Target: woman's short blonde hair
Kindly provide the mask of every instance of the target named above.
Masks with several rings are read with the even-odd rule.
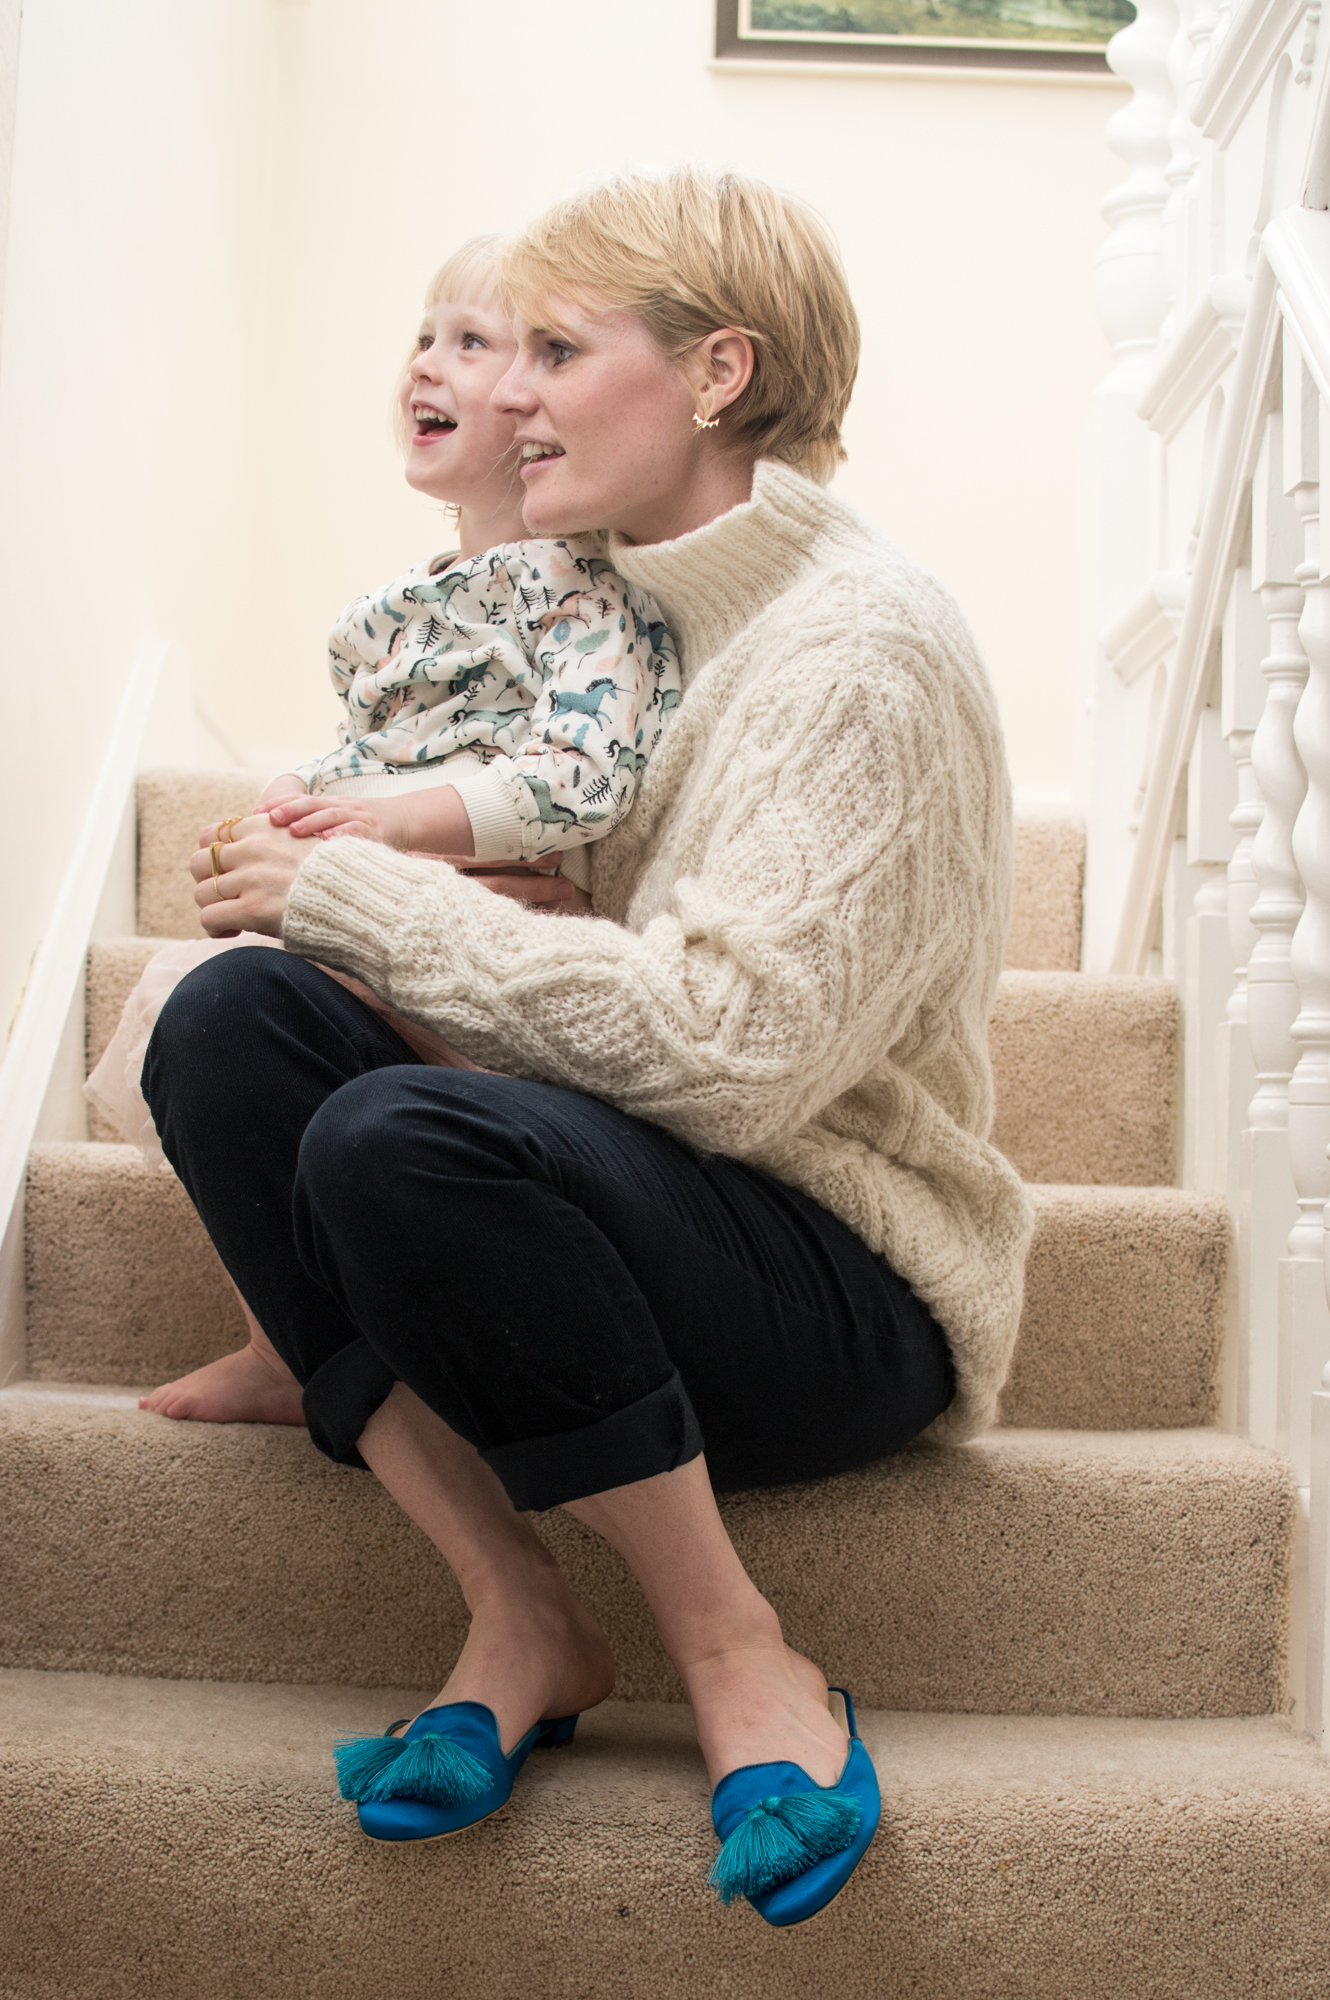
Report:
[[[427,287],[423,303],[426,309],[442,302],[481,306],[496,303],[500,300],[499,267],[503,239],[497,234],[481,234],[470,238],[448,257],[435,273]],[[393,395],[392,422],[397,442],[404,455],[410,447],[410,429],[402,407],[402,394],[410,364],[418,349],[414,342],[399,371]]]
[[[664,352],[681,360],[710,332],[728,326],[747,334],[754,345],[754,375],[738,399],[722,412],[722,439],[748,456],[783,459],[824,484],[845,456],[840,428],[857,373],[860,331],[837,248],[828,226],[809,205],[754,178],[685,164],[660,176],[633,174],[613,177],[557,203],[499,252],[502,288],[515,309],[533,325],[549,326],[559,299],[586,306],[605,305],[637,313]]]

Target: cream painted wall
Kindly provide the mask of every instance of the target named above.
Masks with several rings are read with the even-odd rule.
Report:
[[[428,274],[459,239],[480,228],[509,228],[584,175],[697,155],[750,168],[808,196],[836,227],[865,327],[864,363],[847,430],[851,457],[838,489],[948,581],[972,619],[998,688],[1018,784],[1069,791],[1075,766],[1072,649],[1077,442],[1088,396],[1109,362],[1093,312],[1089,277],[1103,195],[1124,173],[1103,142],[1104,123],[1126,96],[1120,85],[725,74],[711,67],[712,0],[580,0],[576,9],[512,0],[498,13],[449,0],[310,0],[283,9],[282,213],[275,233],[262,563],[273,628],[211,696],[253,740],[304,741],[330,728],[334,711],[320,691],[323,631],[344,600],[442,543],[435,516],[402,485],[385,415],[389,389]]]
[[[0,386],[0,599],[15,742],[0,817],[7,866],[0,943],[0,1023],[7,1017],[50,907],[116,702],[139,646],[154,635],[183,641],[198,689],[237,741],[261,754],[319,747],[336,717],[325,683],[323,634],[345,599],[442,543],[439,515],[404,487],[388,430],[388,395],[430,271],[459,239],[479,228],[509,228],[583,175],[697,155],[746,166],[810,197],[838,230],[866,332],[840,490],[949,582],[972,619],[998,685],[1017,783],[1058,792],[1073,783],[1072,596],[1077,434],[1090,389],[1107,366],[1089,295],[1100,198],[1123,173],[1101,138],[1118,86],[720,73],[710,65],[712,0],[510,0],[501,11],[445,0],[25,0]]]
[[[0,379],[0,587],[4,682],[11,744],[0,807],[4,923],[0,925],[0,1036],[44,929],[127,676],[140,647],[154,636],[179,638],[210,685],[225,680],[227,663],[245,643],[245,600],[255,571],[251,494],[255,485],[256,363],[264,345],[259,267],[267,204],[273,39],[270,0],[24,0]]]

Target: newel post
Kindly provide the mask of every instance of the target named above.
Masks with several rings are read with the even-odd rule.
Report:
[[[1309,670],[1297,633],[1304,599],[1294,577],[1303,555],[1300,521],[1284,490],[1282,417],[1277,411],[1268,417],[1253,487],[1252,576],[1268,622],[1270,650],[1260,664],[1268,692],[1251,744],[1252,769],[1265,806],[1250,851],[1258,895],[1248,914],[1257,938],[1248,963],[1247,1011],[1256,1083],[1242,1143],[1238,1213],[1240,1317],[1243,1354],[1238,1386],[1238,1421],[1254,1441],[1274,1446],[1277,1433],[1278,1335],[1278,1270],[1297,1211],[1288,1150],[1288,1086],[1297,1055],[1289,1032],[1299,1006],[1291,965],[1291,941],[1304,904],[1301,880],[1292,852],[1292,830],[1306,791],[1306,777],[1294,739],[1294,716]]]

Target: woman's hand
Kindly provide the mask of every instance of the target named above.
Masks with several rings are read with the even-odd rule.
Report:
[[[249,930],[280,938],[291,884],[310,851],[286,829],[273,826],[265,813],[230,823],[219,844],[217,827],[205,828],[189,865],[203,929],[213,938],[227,938]],[[455,865],[483,887],[531,906],[580,911],[591,909],[591,898],[568,879],[549,872],[559,864],[557,854],[531,866],[495,867],[459,855],[452,860],[432,854],[416,855],[440,865]],[[219,882],[213,880],[212,849],[216,842]],[[351,834],[359,829],[349,826],[336,831]]]
[[[287,831],[272,827],[265,813],[230,822],[220,842],[218,827],[206,827],[188,867],[197,885],[195,896],[204,930],[213,938],[234,937],[246,930],[280,938],[290,887],[309,850],[300,846]],[[213,856],[215,854],[219,879],[214,881]]]

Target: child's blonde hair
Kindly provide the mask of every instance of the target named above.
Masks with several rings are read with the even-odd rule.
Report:
[[[499,262],[503,239],[497,234],[481,234],[469,239],[450,255],[434,274],[426,290],[423,304],[426,309],[442,302],[490,305],[499,301]],[[393,399],[393,428],[400,449],[405,454],[410,448],[411,430],[402,405],[402,395],[411,361],[417,351],[414,342],[399,371]]]
[[[726,326],[745,332],[754,343],[754,374],[741,396],[722,412],[721,438],[737,452],[786,461],[825,484],[845,455],[839,430],[857,374],[860,330],[840,258],[829,227],[807,203],[748,176],[687,163],[661,176],[634,174],[614,177],[559,202],[497,253],[498,273],[505,296],[531,324],[549,326],[553,299],[615,307],[637,313],[664,352],[680,360],[710,332]]]

